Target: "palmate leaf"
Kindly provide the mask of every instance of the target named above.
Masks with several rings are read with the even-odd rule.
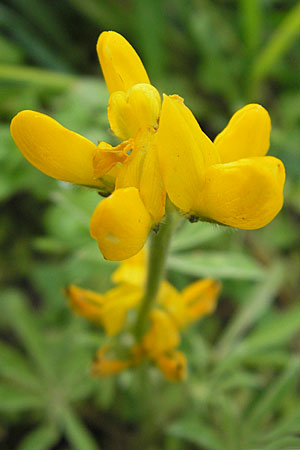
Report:
[[[199,222],[192,225],[186,221],[176,233],[171,243],[171,250],[175,252],[185,250],[193,249],[199,246],[215,240],[221,236],[229,232],[229,228],[203,222]]]
[[[260,350],[265,348],[283,345],[289,342],[294,335],[300,331],[300,307],[296,305],[283,312],[275,313],[261,324],[257,326],[249,336],[244,340],[243,345],[249,352],[252,350]]]
[[[181,438],[187,441],[202,447],[206,450],[224,450],[224,446],[215,429],[213,429],[210,425],[197,420],[197,419],[192,417],[190,418],[187,417],[182,420],[180,420],[174,423],[167,429],[167,433],[174,436]]]
[[[34,393],[29,392],[8,384],[6,383],[1,383],[0,388],[0,412],[5,413],[19,413],[24,412],[31,411],[35,409],[42,409],[44,406],[44,398]]]
[[[17,448],[17,450],[47,450],[51,449],[58,439],[60,435],[58,429],[48,424],[44,424],[36,428],[31,432],[27,434],[21,443]]]
[[[15,291],[8,291],[6,295],[4,308],[7,314],[8,320],[10,325],[21,341],[24,347],[42,374],[47,377],[52,373],[51,363],[48,357],[47,346],[43,335],[40,329],[40,325],[36,317],[32,313],[26,304],[25,299],[21,297],[19,292]]]
[[[74,450],[100,450],[100,447],[96,443],[92,435],[78,418],[76,414],[72,410],[68,408],[64,408],[61,412],[61,420],[63,425],[64,431],[68,440],[71,444]]]
[[[201,251],[203,252],[191,253],[173,254],[169,257],[168,264],[168,269],[197,277],[211,277],[219,279],[233,279],[258,280],[262,279],[264,272],[263,268],[252,258],[243,253],[235,252]]]
[[[40,381],[21,352],[11,346],[0,341],[0,375],[5,378],[16,383],[21,386],[31,389],[39,389],[40,385]]]
[[[234,346],[238,343],[240,338],[263,316],[268,309],[269,305],[274,301],[276,294],[282,285],[285,273],[282,264],[278,262],[276,263],[269,269],[264,278],[250,294],[250,296],[241,306],[229,324],[221,338],[218,345],[218,352],[224,356],[229,353],[233,346]]]
[[[257,432],[257,427],[280,407],[282,401],[288,393],[293,391],[295,388],[295,384],[299,378],[300,370],[300,358],[294,358],[286,369],[270,386],[254,404],[250,411],[246,420],[247,424],[247,428],[256,432]]]

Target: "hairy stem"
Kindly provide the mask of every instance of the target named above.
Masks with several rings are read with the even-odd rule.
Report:
[[[151,307],[157,296],[160,285],[164,277],[168,252],[172,234],[177,222],[177,213],[169,206],[166,211],[166,218],[165,222],[161,224],[158,233],[152,236],[149,250],[148,265],[148,269],[144,296],[139,309],[135,326],[135,335],[138,342],[144,333],[146,328],[148,317]]]

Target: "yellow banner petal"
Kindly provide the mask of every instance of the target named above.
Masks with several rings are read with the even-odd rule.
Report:
[[[159,93],[154,87],[149,84],[138,84],[131,87],[127,92],[121,91],[117,91],[112,94],[109,99],[108,114],[108,119],[112,130],[116,136],[123,140],[135,137],[139,130],[146,127],[152,127],[157,128],[161,105],[161,101]]]
[[[255,229],[263,227],[267,224],[277,215],[281,208],[283,203],[283,190],[285,178],[285,170],[281,161],[273,157],[254,157],[256,158],[242,159],[236,162],[211,166],[207,171],[204,189],[198,197],[198,201],[195,205],[195,214],[203,218],[208,218],[220,223],[243,229]]]
[[[116,91],[126,91],[134,85],[140,83],[150,83],[147,73],[137,53],[125,38],[119,34],[113,31],[107,31],[100,34],[97,44],[97,51],[99,60],[107,87],[110,93],[110,94]]]
[[[38,169],[47,175],[60,180],[88,186],[102,186],[101,181],[95,179],[93,171],[93,158],[96,147],[92,142],[80,135],[64,127],[52,118],[44,114],[29,110],[25,110],[17,114],[12,120],[10,130],[13,138],[16,144],[22,153],[29,162]]]
[[[249,104],[239,110],[233,115],[225,129],[218,135],[214,141],[223,163],[233,162],[239,159],[255,157],[256,156],[263,156],[268,152],[270,142],[271,121],[268,112],[261,105],[255,104]]]
[[[136,188],[132,187],[128,188],[115,190],[113,194],[99,203],[91,218],[90,229],[91,236],[98,241],[99,248],[105,258],[109,260],[124,260],[134,255],[143,248],[152,224],[151,218],[144,205]]]
[[[204,159],[199,140],[195,138],[193,131],[194,126],[186,118],[185,105],[179,100],[164,95],[159,127],[154,139],[157,150],[161,174],[170,200],[179,208],[185,212],[189,212],[192,208],[194,203],[194,199],[198,196],[200,190],[203,186],[205,178],[205,166]],[[203,132],[203,146],[206,146],[206,137]]]

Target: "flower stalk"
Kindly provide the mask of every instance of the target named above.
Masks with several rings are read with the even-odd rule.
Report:
[[[159,231],[152,236],[149,247],[148,266],[146,282],[144,295],[139,308],[134,331],[136,339],[139,342],[145,331],[150,310],[157,296],[160,285],[163,280],[165,272],[168,253],[173,232],[175,230],[179,216],[170,203],[168,202],[166,209],[165,221],[160,224]]]

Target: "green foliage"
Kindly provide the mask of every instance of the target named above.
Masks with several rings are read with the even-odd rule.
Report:
[[[0,227],[0,276],[3,287],[0,306],[0,447],[4,450],[96,449],[235,450],[284,450],[300,448],[299,357],[300,315],[299,300],[300,247],[299,226],[300,202],[300,111],[299,74],[300,68],[299,35],[300,6],[298,1],[246,0],[211,1],[207,0],[162,0],[148,1],[60,0],[4,0],[0,7],[0,160],[1,164],[0,195],[1,204]],[[52,180],[40,173],[26,162],[10,138],[9,121],[20,109],[35,109],[49,114],[67,126],[95,141],[117,142],[109,133],[106,112],[108,96],[98,68],[95,45],[99,31],[113,28],[129,38],[143,58],[154,84],[162,91],[182,95],[212,139],[219,132],[236,109],[247,102],[261,102],[270,112],[273,128],[270,154],[281,157],[287,167],[287,180],[284,211],[264,230],[245,232],[205,223],[182,223],[177,231],[168,263],[168,277],[180,289],[199,277],[211,276],[222,280],[223,288],[217,312],[184,332],[182,347],[189,362],[189,378],[180,385],[165,382],[154,368],[150,369],[145,387],[142,371],[128,371],[115,378],[93,379],[90,375],[90,364],[97,349],[105,339],[100,330],[69,312],[63,292],[64,287],[72,283],[103,292],[111,286],[110,276],[117,264],[104,261],[89,234],[89,219],[100,198],[96,193]]]

